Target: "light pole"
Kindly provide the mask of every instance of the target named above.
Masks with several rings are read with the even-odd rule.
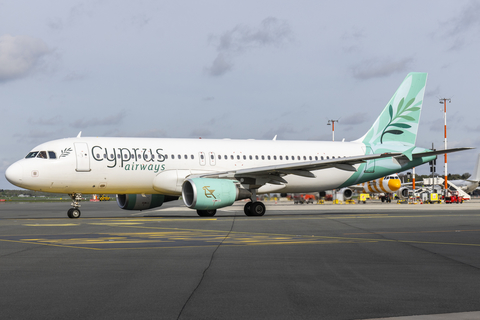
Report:
[[[328,125],[332,125],[332,141],[334,141],[334,123],[340,121],[338,120],[328,120],[327,126]]]
[[[446,118],[447,110],[446,105],[447,107],[447,100],[450,104],[451,103],[451,99],[443,98],[439,100],[439,103],[444,105],[444,148],[446,151],[447,147],[447,129]],[[444,179],[445,197],[449,196],[448,195],[448,191],[447,172],[447,153],[445,153],[444,156]]]

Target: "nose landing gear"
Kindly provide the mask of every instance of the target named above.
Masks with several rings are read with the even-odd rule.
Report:
[[[72,204],[71,204],[73,208],[70,208],[67,212],[68,217],[71,218],[79,218],[81,214],[81,212],[79,209],[80,205],[79,202],[81,201],[82,197],[81,198],[81,193],[72,193],[74,194],[70,194],[70,196],[72,200]]]

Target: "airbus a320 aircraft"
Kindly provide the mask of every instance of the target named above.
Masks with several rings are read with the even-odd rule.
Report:
[[[5,171],[6,179],[16,186],[33,190],[69,194],[73,201],[68,214],[71,219],[80,217],[79,202],[82,194],[116,193],[119,207],[128,210],[142,210],[161,206],[165,202],[182,197],[186,207],[197,210],[199,216],[213,216],[218,208],[232,205],[236,200],[251,199],[243,208],[247,216],[263,216],[266,210],[263,203],[257,201],[256,194],[273,192],[298,193],[336,189],[368,181],[417,166],[435,159],[438,154],[469,149],[463,148],[433,151],[415,146],[416,137],[427,77],[427,73],[409,73],[373,125],[363,137],[351,142],[279,141],[184,139],[130,138],[95,138],[77,137],[46,142],[34,148],[25,158],[14,163]]]
[[[366,182],[343,188],[338,192],[343,194],[344,199],[351,199],[354,191],[362,193],[375,194],[381,194],[385,195],[380,197],[383,202],[390,199],[387,195],[391,194],[396,192],[399,198],[403,199],[408,198],[409,193],[409,189],[407,187],[403,187],[400,179],[397,174],[393,174],[381,178]]]

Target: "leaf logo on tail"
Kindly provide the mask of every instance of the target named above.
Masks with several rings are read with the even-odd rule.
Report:
[[[410,99],[405,106],[403,106],[404,102],[404,98],[402,98],[398,106],[397,111],[394,117],[393,112],[393,108],[391,104],[389,106],[389,111],[390,121],[385,127],[383,131],[380,139],[380,143],[383,144],[383,136],[388,133],[390,134],[399,135],[403,134],[405,132],[400,129],[407,129],[412,126],[403,122],[415,122],[415,118],[405,114],[411,112],[420,110],[420,107],[416,107],[420,102],[416,104],[413,107],[409,108],[415,100],[415,98]],[[392,127],[395,129],[386,130]]]

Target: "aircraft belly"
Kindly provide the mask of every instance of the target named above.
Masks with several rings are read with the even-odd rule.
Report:
[[[284,189],[282,189],[282,192],[291,192],[295,193],[320,191],[333,189],[337,188],[345,182],[352,174],[351,172],[347,172],[342,170],[334,169],[327,169],[323,170],[313,171],[316,177],[314,178],[309,178],[290,175],[285,176],[284,179],[288,181],[288,183]]]

